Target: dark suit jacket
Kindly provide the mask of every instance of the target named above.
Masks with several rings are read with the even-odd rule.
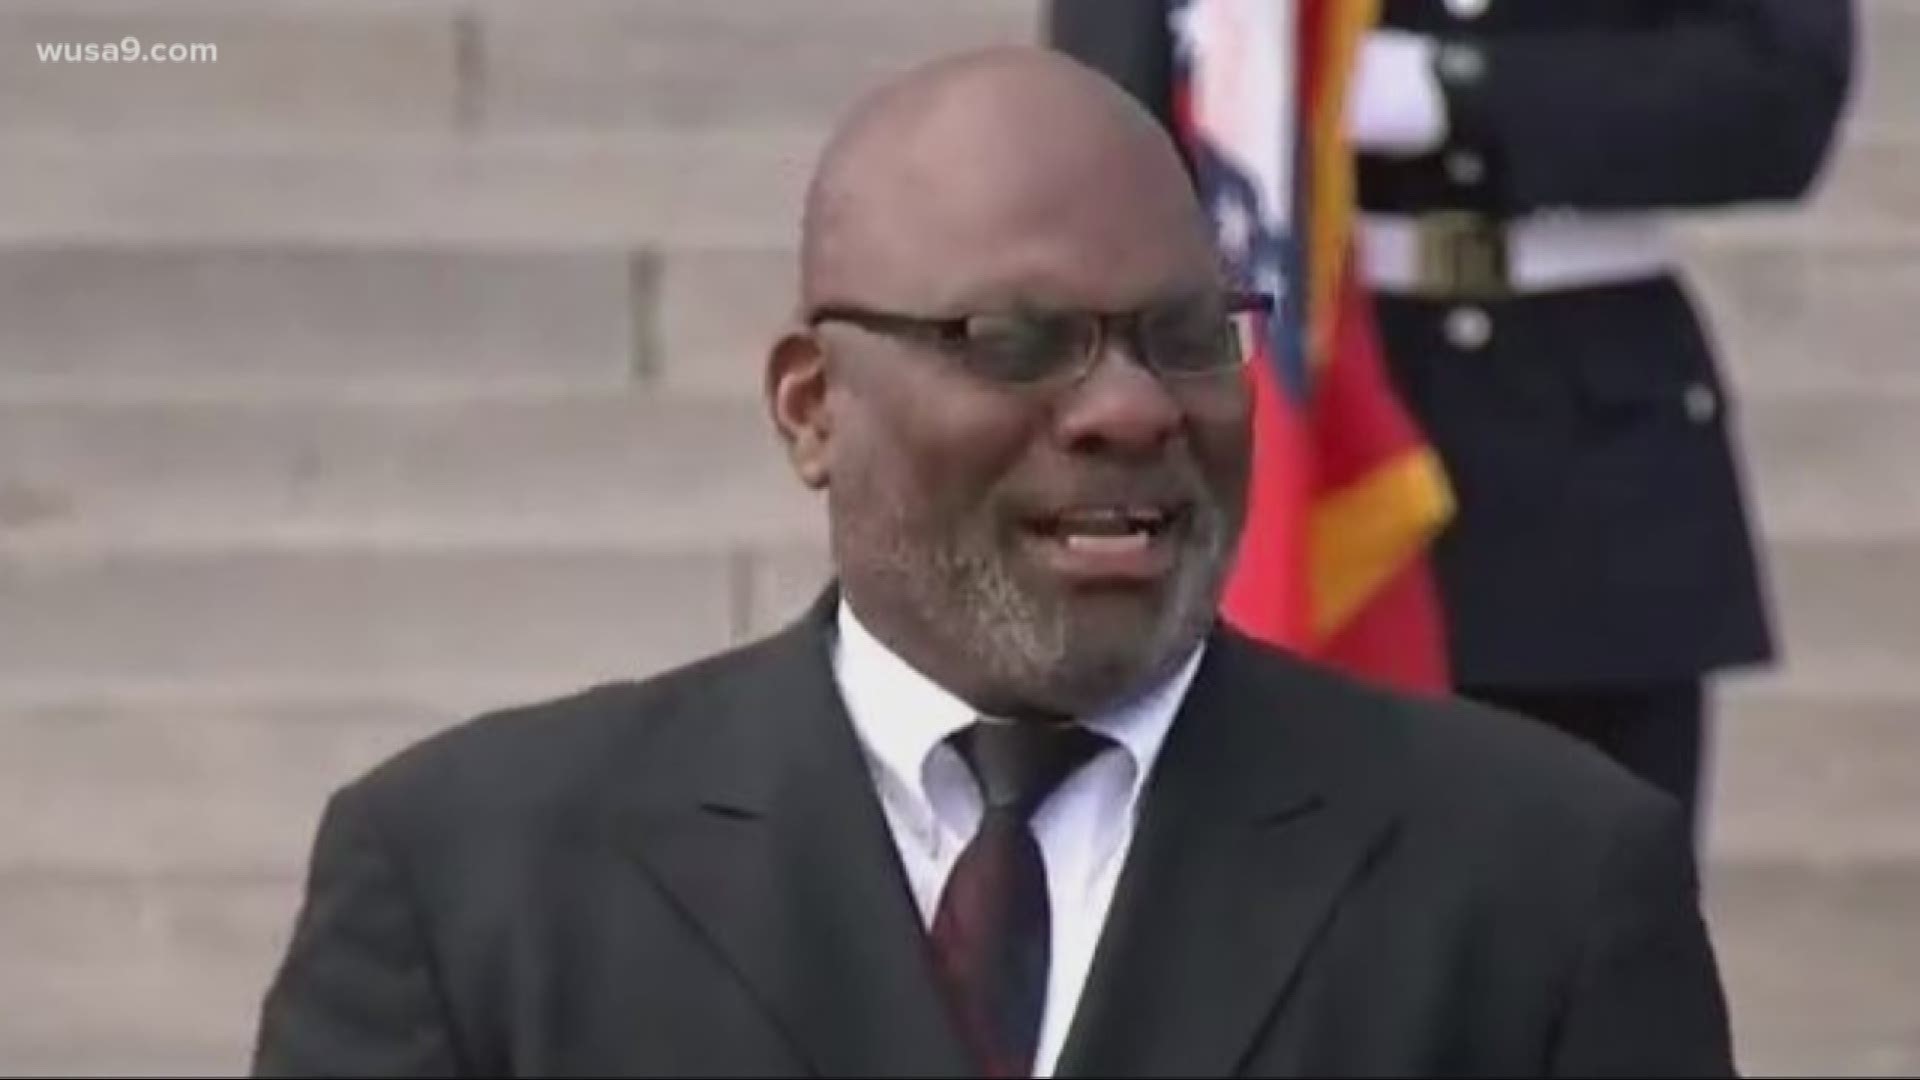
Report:
[[[489,716],[428,740],[340,790],[324,813],[298,929],[263,1004],[255,1067],[260,1075],[965,1075],[968,1066],[935,992],[918,917],[829,668],[832,594],[802,621],[772,639],[657,678]],[[1078,1075],[1691,1075],[1729,1072],[1728,1025],[1713,957],[1696,904],[1688,841],[1675,806],[1592,753],[1541,727],[1460,705],[1416,704],[1342,681],[1223,630],[1218,633],[1163,750],[1061,1070]]]
[[[1674,275],[1483,304],[1493,330],[1486,345],[1462,348],[1446,332],[1451,303],[1388,297],[1378,304],[1390,373],[1451,474],[1460,512],[1434,553],[1459,682],[1534,687],[1658,682],[1771,659],[1774,649],[1767,599],[1731,435],[1735,409],[1705,321]],[[1505,217],[1543,211],[1719,208],[1800,198],[1825,163],[1853,77],[1853,0],[1492,0],[1478,17],[1461,17],[1439,0],[1383,0],[1382,23],[1476,45],[1486,58],[1484,79],[1448,90],[1449,143],[1412,159],[1361,157],[1359,195],[1367,210],[1407,212],[1465,208]],[[1171,126],[1172,49],[1164,0],[1050,0],[1046,34],[1052,44],[1108,73]],[[1467,150],[1487,163],[1480,178],[1447,170],[1448,155]]]

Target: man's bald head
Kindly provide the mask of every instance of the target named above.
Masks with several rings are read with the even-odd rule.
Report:
[[[860,100],[828,142],[807,195],[801,247],[802,303],[862,302],[911,310],[948,309],[1015,283],[989,280],[998,273],[1023,269],[1008,242],[1049,239],[1076,247],[1087,262],[1126,260],[1128,241],[1149,238],[1189,260],[1212,258],[1208,231],[1174,142],[1151,113],[1104,75],[1054,50],[1014,46],[971,51],[926,63]],[[1032,265],[1042,278],[1060,268]],[[1123,292],[1133,282],[1114,280],[1110,286]]]

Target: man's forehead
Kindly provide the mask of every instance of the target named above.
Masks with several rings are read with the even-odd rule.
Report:
[[[1130,248],[1092,243],[1083,237],[1038,234],[997,244],[994,236],[983,234],[964,244],[955,243],[944,259],[899,269],[901,288],[918,294],[908,302],[934,313],[954,314],[1019,307],[1121,310],[1206,296],[1218,292],[1226,282],[1218,263],[1191,249],[1146,237]]]
[[[879,302],[933,316],[1021,305],[1118,309],[1215,290],[1224,282],[1220,260],[1204,226],[1177,212],[1115,198],[1085,197],[1036,214],[1028,207],[991,200],[952,199],[932,190],[894,214],[878,212],[849,223],[841,235],[845,245],[834,254],[837,281],[848,291],[837,299]]]

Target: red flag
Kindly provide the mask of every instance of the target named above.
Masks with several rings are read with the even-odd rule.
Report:
[[[1280,294],[1279,314],[1249,370],[1255,397],[1255,453],[1248,525],[1223,603],[1225,617],[1252,634],[1369,679],[1419,691],[1443,691],[1448,681],[1443,625],[1427,562],[1427,547],[1453,509],[1442,468],[1389,382],[1352,235],[1356,209],[1352,153],[1343,124],[1347,90],[1360,40],[1377,17],[1377,0],[1186,0],[1173,6],[1176,53],[1176,118],[1227,256],[1248,284]]]

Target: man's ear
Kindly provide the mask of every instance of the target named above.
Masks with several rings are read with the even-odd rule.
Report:
[[[814,490],[824,489],[828,481],[828,445],[831,427],[827,402],[826,356],[818,337],[802,328],[786,332],[771,349],[766,371],[765,390],[770,414],[785,443],[794,470],[804,484]]]

